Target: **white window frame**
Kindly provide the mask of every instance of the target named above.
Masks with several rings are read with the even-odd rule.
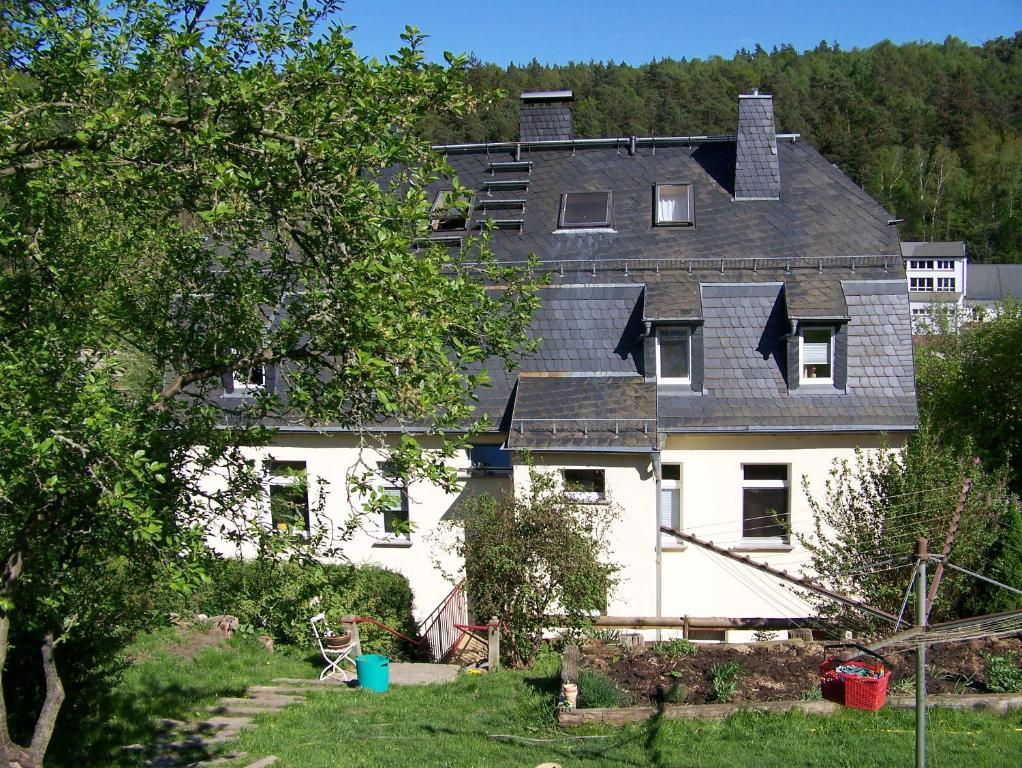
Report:
[[[695,227],[694,211],[694,188],[692,182],[676,182],[667,181],[655,183],[654,188],[654,226]],[[688,190],[686,194],[687,212],[686,218],[681,219],[671,219],[661,220],[660,215],[660,199],[662,187],[684,187]]]
[[[467,230],[472,206],[471,196],[467,195],[461,196],[452,189],[438,190],[430,210],[430,231],[435,232],[461,232]],[[462,226],[442,226],[446,220],[455,220],[459,217],[445,215],[441,212],[464,210],[464,222]],[[463,202],[464,206],[455,204]]]
[[[686,327],[666,326],[657,329],[655,338],[656,354],[656,372],[658,382],[666,384],[690,384],[692,371],[692,330]],[[685,336],[686,341],[688,377],[662,377],[661,348],[661,339],[664,334],[675,334],[680,333]]]
[[[302,532],[305,536],[310,533],[312,525],[312,508],[308,496],[310,488],[309,479],[308,462],[300,460],[279,459],[275,457],[268,457],[264,462],[265,478],[263,490],[265,501],[267,525],[272,532],[282,530],[274,525],[272,510],[272,488],[277,487],[289,487],[300,483],[300,478],[294,475],[274,474],[274,463],[301,464],[306,485],[305,512],[305,528]],[[296,531],[290,531],[293,535]]]
[[[383,509],[379,512],[378,527],[379,531],[378,540],[384,542],[411,543],[411,532],[410,499],[407,487],[390,479],[377,488],[378,493],[385,495],[389,492],[397,492],[401,502],[401,507],[387,507],[388,511],[399,510],[403,512],[410,528],[407,532],[395,532],[386,530],[386,513]]]
[[[934,264],[933,260],[910,260],[910,269],[924,269],[931,270],[934,268]]]
[[[956,292],[956,279],[953,277],[938,277],[936,280],[936,285],[935,290],[938,292]]]
[[[934,289],[934,278],[931,276],[927,276],[923,277],[911,277],[909,287],[910,292],[932,292]]]
[[[954,261],[950,260],[937,260],[935,268],[939,270],[954,270]]]
[[[662,477],[661,482],[661,492],[665,491],[669,491],[676,495],[677,502],[675,519],[672,520],[672,527],[676,530],[682,531],[684,518],[682,504],[683,468],[681,464],[666,464],[662,467],[671,466],[677,466],[679,477],[677,480]],[[666,544],[676,545],[680,542],[674,536],[661,532],[662,541]],[[658,529],[663,522],[658,518]],[[663,467],[660,472],[663,476]]]
[[[561,479],[563,484],[565,497],[571,500],[579,503],[594,504],[605,503],[607,500],[607,477],[605,468],[583,467],[561,467]],[[566,473],[570,471],[576,471],[602,473],[603,479],[603,492],[591,491],[573,491],[568,489],[567,477]]]
[[[264,389],[266,385],[266,365],[259,365],[258,368],[261,374],[260,378],[262,382],[258,384],[251,381],[251,371],[256,369],[256,366],[243,370],[235,369],[231,371],[231,392],[225,394],[230,395],[243,396],[258,392]]]
[[[741,477],[739,496],[741,541],[743,545],[750,546],[765,545],[769,547],[791,547],[790,537],[781,536],[771,537],[750,537],[745,535],[745,489],[786,489],[787,509],[783,511],[790,529],[791,523],[791,465],[781,462],[756,462],[742,463],[740,467]],[[773,466],[786,468],[786,480],[746,480],[744,475],[747,466]]]
[[[835,328],[827,326],[804,326],[799,328],[799,380],[800,386],[807,385],[834,385],[835,356]],[[805,335],[806,331],[829,331],[829,351],[828,355],[830,372],[829,377],[821,377],[809,378],[805,376]]]

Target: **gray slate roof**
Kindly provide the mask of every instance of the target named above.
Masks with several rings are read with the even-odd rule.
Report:
[[[567,378],[522,376],[520,380],[507,444],[509,448],[632,450],[650,450],[657,445],[656,414],[656,386],[638,377],[571,377]]]
[[[901,242],[902,257],[915,259],[924,258],[962,258],[966,256],[966,245],[964,241],[937,241],[933,242],[911,241]]]
[[[967,284],[966,301],[996,301],[1005,299],[1009,294],[1016,298],[1022,298],[1022,264],[980,264],[968,263],[967,268]]]
[[[675,259],[680,260],[749,259],[750,269],[754,258],[803,259],[806,266],[818,266],[815,260],[860,255],[888,256],[893,270],[901,258],[896,228],[887,223],[891,215],[803,140],[785,140],[778,143],[779,162],[783,168],[780,200],[734,201],[735,141],[683,144],[639,148],[633,157],[628,154],[626,140],[618,146],[578,147],[574,150],[522,147],[521,160],[531,162],[531,172],[492,172],[489,164],[514,160],[512,151],[452,151],[447,158],[465,187],[477,190],[476,203],[504,198],[525,199],[524,211],[512,214],[525,220],[522,227],[495,233],[491,243],[498,260],[523,262],[531,253],[548,263],[589,266],[593,260]],[[613,232],[557,232],[561,196],[565,191],[614,191]],[[696,223],[694,227],[653,227],[652,204],[654,183],[668,181],[692,182]],[[486,191],[487,182],[514,180],[528,181],[528,190]],[[508,218],[508,211],[475,211],[472,228],[487,218]]]

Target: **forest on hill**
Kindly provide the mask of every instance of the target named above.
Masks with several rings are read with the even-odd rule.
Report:
[[[866,49],[843,50],[826,42],[800,54],[791,46],[740,51],[729,59],[660,60],[639,66],[598,62],[502,67],[473,60],[469,76],[480,92],[503,92],[488,108],[464,121],[435,121],[429,126],[430,138],[440,143],[514,139],[517,133],[518,94],[532,90],[573,89],[575,97],[575,129],[578,137],[723,134],[735,132],[738,94],[757,88],[773,95],[778,132],[797,132],[879,200],[893,215],[904,220],[899,229],[903,240],[966,240],[975,262],[1022,262],[1022,32],[973,47],[952,36],[942,43],[880,43]]]

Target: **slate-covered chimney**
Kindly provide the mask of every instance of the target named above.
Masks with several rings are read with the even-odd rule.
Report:
[[[570,103],[573,99],[573,92],[569,90],[556,91],[521,93],[519,141],[570,140],[574,138],[573,119]]]
[[[780,199],[780,178],[777,147],[771,95],[759,94],[757,89],[753,94],[739,96],[739,106],[735,179],[735,200]]]

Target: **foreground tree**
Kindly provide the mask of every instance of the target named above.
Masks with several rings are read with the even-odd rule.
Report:
[[[557,614],[559,628],[576,629],[588,626],[593,615],[605,611],[607,597],[616,585],[619,568],[611,559],[609,532],[618,512],[612,505],[583,504],[559,487],[554,476],[533,469],[527,492],[495,498],[486,494],[467,500],[451,524],[457,533],[453,550],[465,564],[465,587],[471,607],[480,621],[496,617],[502,624],[502,653],[512,666],[529,666],[534,660],[551,616]]]
[[[1005,466],[1010,469],[1012,488],[1022,493],[1022,378],[1018,374],[1022,360],[1022,301],[1011,299],[997,306],[995,316],[957,331],[952,327],[935,336],[916,353],[916,364],[921,417],[940,430],[944,442],[959,444],[971,440],[985,463],[992,466]]]
[[[836,592],[856,596],[869,604],[893,614],[899,614],[909,578],[911,562],[918,537],[926,537],[935,553],[942,547],[965,478],[973,481],[950,557],[955,564],[989,574],[988,560],[1000,542],[1004,525],[1011,525],[1018,500],[1010,494],[1005,470],[988,472],[955,446],[944,445],[934,431],[924,426],[903,451],[859,453],[854,464],[836,460],[823,489],[813,487],[807,477],[802,480],[814,519],[814,531],[797,537],[811,555],[807,573]],[[982,598],[986,594],[979,582],[949,569],[945,573],[930,617],[936,621],[996,610]],[[861,613],[814,595],[805,596],[818,607],[821,614],[865,631],[890,631],[890,625],[865,618]]]
[[[446,67],[425,63],[419,34],[409,29],[402,48],[385,63],[360,59],[335,19],[339,3],[298,4],[285,0],[232,0],[213,18],[197,0],[17,1],[0,6],[0,500],[0,670],[17,668],[15,656],[29,651],[39,659],[46,684],[37,718],[28,681],[0,687],[0,765],[41,766],[63,701],[61,671],[91,670],[154,604],[144,596],[149,585],[186,590],[201,574],[207,533],[221,514],[260,492],[258,482],[241,458],[240,447],[268,440],[264,423],[336,424],[365,434],[384,419],[438,435],[472,420],[470,392],[483,380],[468,367],[517,349],[533,306],[530,276],[492,268],[490,275],[508,289],[494,296],[462,265],[488,259],[484,242],[469,243],[464,253],[415,246],[429,232],[426,186],[449,170],[419,134],[426,115],[457,116],[476,108],[476,98],[463,83],[464,59],[448,55]],[[426,453],[408,436],[389,449],[397,472],[450,482],[443,460],[456,446]],[[278,383],[229,402],[220,396],[225,383],[258,379]],[[229,480],[219,492],[202,495],[195,479],[214,466]],[[365,478],[351,477],[354,490],[366,490]]]

